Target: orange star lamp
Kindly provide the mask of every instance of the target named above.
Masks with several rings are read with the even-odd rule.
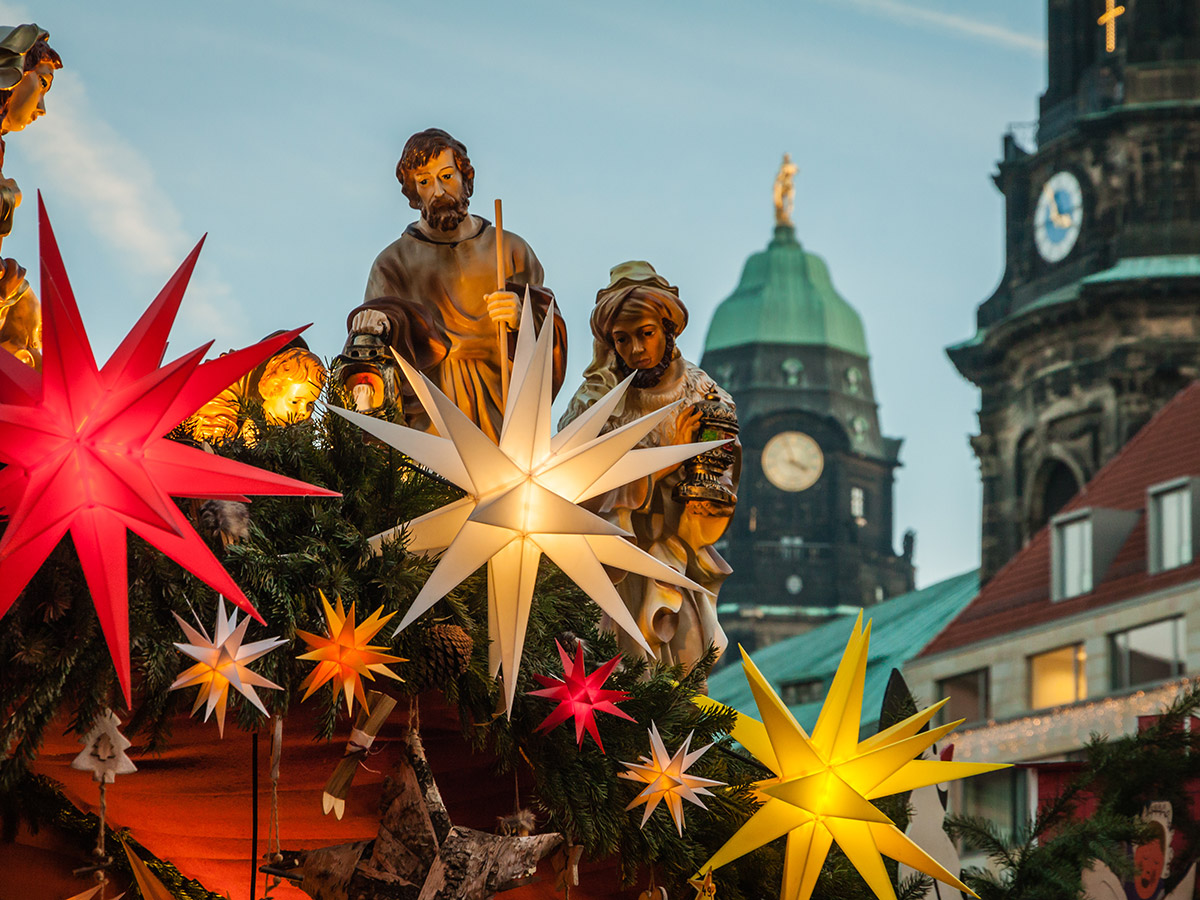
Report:
[[[386,648],[368,643],[395,613],[382,615],[382,606],[356,627],[354,602],[350,603],[348,613],[339,596],[336,608],[321,593],[321,598],[328,631],[327,637],[300,630],[295,631],[312,650],[297,659],[317,661],[317,665],[301,684],[306,690],[302,700],[306,699],[325,683],[332,682],[336,692],[340,688],[345,697],[348,712],[352,714],[355,697],[364,707],[368,705],[362,682],[363,677],[374,681],[374,674],[380,674],[401,681],[400,677],[388,668],[388,663],[405,662],[405,659],[382,652]]]

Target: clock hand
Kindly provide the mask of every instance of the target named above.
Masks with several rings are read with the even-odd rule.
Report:
[[[1066,229],[1071,225],[1072,217],[1070,214],[1063,214],[1058,207],[1056,196],[1054,191],[1047,185],[1045,192],[1048,196],[1050,207],[1049,211],[1051,222],[1057,227],[1061,229]]]

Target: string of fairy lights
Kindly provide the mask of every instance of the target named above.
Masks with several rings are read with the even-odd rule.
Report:
[[[1038,712],[1003,722],[990,721],[977,727],[965,729],[952,735],[955,759],[976,761],[1033,760],[1067,753],[1085,747],[1092,734],[1117,735],[1130,732],[1136,725],[1136,717],[1157,714],[1200,679],[1181,678],[1151,688]]]

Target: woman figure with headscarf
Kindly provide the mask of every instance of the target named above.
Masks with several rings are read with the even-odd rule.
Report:
[[[715,397],[732,412],[733,400],[702,369],[680,356],[674,340],[685,328],[689,316],[676,288],[667,283],[647,261],[629,261],[612,268],[610,285],[598,292],[591,320],[595,354],[558,427],[563,428],[631,373],[633,382],[604,429],[609,431],[671,404],[678,404],[677,414],[666,418],[638,444],[639,448],[694,442],[701,419],[697,403]],[[676,500],[672,492],[684,476],[678,465],[633,482],[590,501],[596,511],[632,534],[639,547],[711,591],[708,595],[627,572],[616,586],[658,659],[667,664],[695,665],[712,644],[720,654],[728,643],[716,615],[716,593],[732,569],[712,547],[727,528],[732,507],[715,516],[712,506]],[[740,467],[740,445],[734,445],[734,463],[722,476],[721,482],[735,493]],[[618,630],[620,648],[629,655],[644,655],[644,650]]]
[[[22,130],[45,114],[45,95],[53,83],[55,71],[62,67],[61,57],[47,43],[48,33],[33,23],[13,27],[0,27],[0,242],[11,232],[15,210],[21,205],[22,195],[15,180],[3,176],[4,135]],[[40,369],[41,357],[41,306],[25,277],[25,269],[12,259],[1,259],[0,267],[0,346],[28,365]]]

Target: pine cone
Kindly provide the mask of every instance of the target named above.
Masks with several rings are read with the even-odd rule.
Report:
[[[435,687],[441,687],[462,675],[467,670],[473,649],[473,639],[461,626],[442,622],[428,629],[423,645],[406,666],[405,676],[412,689],[419,692]]]

